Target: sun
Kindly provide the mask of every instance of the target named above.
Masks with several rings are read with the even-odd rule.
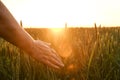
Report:
[[[65,28],[49,28],[51,32],[55,35],[62,35],[63,32],[64,34]]]
[[[51,28],[51,30],[55,33],[61,33],[63,30],[63,28]]]

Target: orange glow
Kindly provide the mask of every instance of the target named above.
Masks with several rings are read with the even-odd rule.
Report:
[[[72,64],[70,64],[67,69],[70,70],[74,69],[76,67]]]
[[[59,47],[60,51],[59,53],[61,57],[62,56],[64,58],[69,58],[67,57],[71,56],[72,52],[72,49],[70,45],[66,43],[63,43],[65,44],[61,44]]]
[[[67,71],[68,73],[72,72],[76,72],[77,70],[77,66],[75,64],[71,64],[67,67]]]
[[[51,31],[55,34],[60,34],[65,30],[62,28],[51,28]]]

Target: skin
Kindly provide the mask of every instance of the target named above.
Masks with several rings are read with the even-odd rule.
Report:
[[[22,28],[20,26],[12,15],[9,11],[0,0],[0,37],[4,38],[7,41],[18,47],[23,50],[28,54],[38,61],[39,61],[44,64],[50,67],[57,69],[59,69],[64,66],[64,65],[61,60],[59,56],[57,54],[54,49],[51,48],[49,43],[44,42],[40,40],[35,40]]]

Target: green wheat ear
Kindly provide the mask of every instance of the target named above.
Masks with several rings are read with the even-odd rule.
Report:
[[[92,50],[88,64],[88,68],[87,77],[88,80],[88,74],[90,74],[89,71],[92,61],[94,57],[93,58],[94,55],[97,43],[96,41],[93,47],[93,50]]]

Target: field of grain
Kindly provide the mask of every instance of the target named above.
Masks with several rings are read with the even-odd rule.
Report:
[[[51,43],[51,47],[55,49],[61,57],[65,65],[65,67],[60,70],[54,70],[40,63],[32,58],[23,51],[8,42],[7,42],[1,38],[0,39],[0,80],[120,80],[120,32],[120,28],[118,27],[110,27],[112,28],[104,27],[103,28],[99,27],[100,28],[94,27],[96,28],[65,28],[61,34],[58,34],[54,32],[50,29],[44,28],[37,29],[33,28],[26,29],[26,30],[34,39],[38,39]]]

